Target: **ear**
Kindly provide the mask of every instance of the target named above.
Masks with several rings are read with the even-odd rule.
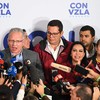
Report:
[[[63,35],[64,31],[61,32],[61,38]]]
[[[93,36],[93,42],[95,40],[95,36]]]

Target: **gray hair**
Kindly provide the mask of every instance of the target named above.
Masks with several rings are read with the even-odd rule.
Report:
[[[15,32],[21,32],[24,38],[24,34],[23,29],[19,28],[11,28],[10,32],[9,30],[8,39],[10,35],[10,33]]]

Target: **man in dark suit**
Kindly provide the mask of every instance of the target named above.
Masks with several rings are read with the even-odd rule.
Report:
[[[44,79],[44,76],[41,63],[39,57],[37,52],[36,54],[36,52],[25,49],[23,49],[24,39],[24,37],[23,30],[19,28],[12,28],[9,33],[8,38],[8,46],[10,47],[2,51],[3,55],[4,53],[4,58],[3,58],[5,62],[10,63],[12,62],[10,61],[12,57],[16,57],[16,61],[19,62],[21,62],[23,65],[24,72],[23,73],[27,72],[29,69],[31,74],[31,78],[33,78],[34,80],[34,76],[39,75],[39,78]],[[25,64],[25,60],[28,60],[26,59],[30,60],[31,64],[30,66],[24,66]],[[35,76],[35,80],[36,78]]]

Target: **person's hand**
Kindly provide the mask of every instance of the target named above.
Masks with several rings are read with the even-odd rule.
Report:
[[[44,85],[42,80],[40,79],[39,83],[36,88],[36,91],[42,96],[44,93]]]
[[[67,86],[66,84],[66,88],[70,90],[72,90],[76,87],[72,85]]]
[[[100,92],[98,87],[94,87],[93,89],[94,93],[93,91],[93,96],[92,100],[98,100],[99,96],[100,96]]]
[[[13,86],[12,84],[9,80],[8,78],[4,84],[9,87],[10,87],[11,90]]]
[[[31,82],[31,87],[29,91],[29,92],[34,93],[35,89],[36,89],[37,85],[33,84],[33,82]]]
[[[24,77],[23,75],[22,80],[22,84],[20,88],[21,89],[25,90],[25,89],[27,82],[27,75]]]
[[[91,66],[92,62],[92,60],[90,60],[89,64],[85,67],[88,68]]]
[[[0,85],[2,85],[4,83],[5,79],[3,76],[2,72],[1,74],[0,81]]]
[[[24,76],[26,77],[22,77],[22,84],[25,84],[26,86],[27,82],[27,75]]]
[[[87,74],[86,78],[97,79],[100,75],[92,70],[93,69],[87,68],[85,69],[89,71],[89,74]]]

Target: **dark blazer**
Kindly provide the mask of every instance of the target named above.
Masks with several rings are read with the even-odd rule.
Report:
[[[31,69],[29,68],[25,68],[28,66],[24,66],[24,71],[27,71],[29,69],[31,72],[31,77],[37,76],[38,74],[38,77],[44,80],[44,75],[41,63],[38,53],[35,52],[30,50],[24,49],[23,48],[22,54],[23,58],[23,62],[28,59],[31,61],[32,65]],[[10,49],[8,48],[2,51],[2,52],[4,55],[3,60],[8,63],[12,63],[10,61],[12,57],[11,56]],[[35,68],[32,68],[33,67]],[[35,71],[34,72],[34,70],[35,70]],[[37,74],[37,75],[36,76],[36,74]]]

